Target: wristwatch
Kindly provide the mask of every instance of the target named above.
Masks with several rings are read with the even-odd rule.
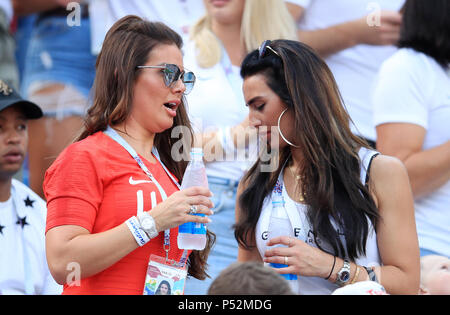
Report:
[[[344,264],[343,266],[339,271],[337,275],[336,284],[341,287],[345,285],[350,279],[350,263],[348,260],[344,260]]]
[[[159,234],[156,228],[156,225],[153,217],[147,212],[142,212],[144,213],[141,213],[137,216],[140,224],[140,228],[147,234],[147,236],[151,239],[155,238]]]

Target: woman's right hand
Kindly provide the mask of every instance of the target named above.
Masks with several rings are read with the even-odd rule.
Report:
[[[191,187],[186,189],[178,191],[174,193],[164,201],[160,203],[148,213],[154,218],[157,230],[159,232],[176,227],[187,222],[206,223],[212,222],[207,216],[214,214],[211,208],[215,207],[209,198],[212,197],[212,193],[208,188],[202,187]],[[196,206],[197,210],[197,214],[205,214],[206,216],[198,216],[189,214],[191,206]]]

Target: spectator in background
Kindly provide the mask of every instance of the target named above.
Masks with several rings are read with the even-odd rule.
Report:
[[[244,172],[249,166],[250,156],[246,159],[244,150],[235,150],[237,134],[245,132],[248,125],[248,115],[242,91],[242,79],[239,74],[241,63],[247,52],[257,48],[261,41],[268,38],[281,38],[296,39],[296,27],[282,0],[268,0],[264,1],[254,0],[232,0],[227,2],[204,1],[208,13],[191,28],[191,42],[186,46],[184,59],[186,68],[192,70],[197,76],[196,88],[188,96],[188,113],[193,124],[197,145],[203,145],[209,186],[214,194],[214,221],[207,227],[217,235],[217,242],[209,257],[209,273],[213,279],[225,268],[237,259],[237,243],[234,237],[232,227],[235,217],[235,202],[237,185]],[[206,294],[211,279],[201,281],[188,278],[185,294]]]
[[[21,98],[16,91],[5,82],[0,79],[0,228],[0,295],[17,294],[59,294],[62,288],[56,284],[51,275],[47,265],[44,236],[46,217],[46,206],[44,201],[26,186],[12,177],[21,168],[26,152],[28,137],[27,124],[28,120],[41,118],[42,110],[36,105]]]
[[[298,22],[299,30],[298,34],[299,40],[307,44],[317,51],[325,60],[330,68],[337,82],[346,108],[353,122],[352,131],[357,135],[367,140],[374,148],[376,139],[376,133],[373,124],[370,94],[374,79],[381,63],[396,51],[394,46],[399,38],[401,16],[398,12],[405,0],[352,0],[340,1],[318,0],[288,0],[291,12]]]
[[[26,59],[26,55],[28,48],[29,40],[30,40],[34,25],[35,25],[36,15],[32,14],[33,15],[28,15],[22,16],[17,18],[17,26],[16,30],[14,34],[14,38],[16,43],[16,51],[15,51],[18,70],[19,70],[19,78],[22,78],[24,70]]]
[[[450,257],[450,83],[450,2],[446,0],[407,0],[403,9],[403,24],[399,44],[400,50],[382,65],[373,95],[374,119],[378,136],[377,146],[383,154],[395,156],[402,160],[407,167],[415,200],[415,214],[421,251],[421,255],[434,254]]]
[[[74,140],[82,126],[82,119],[88,106],[88,99],[95,75],[95,56],[91,54],[90,27],[88,4],[82,4],[72,11],[74,19],[68,24],[68,15],[72,12],[65,9],[70,0],[45,0],[39,2],[31,0],[13,0],[15,13],[20,16],[38,13],[27,51],[21,87],[22,93],[27,98],[43,107],[44,119],[30,123],[29,130],[34,136],[30,138],[29,149],[29,175],[30,187],[44,199],[42,187],[45,171],[64,148]],[[76,24],[76,17],[80,17],[80,23]]]
[[[13,12],[10,0],[0,0],[0,78],[5,82],[9,84],[16,89],[19,87],[19,82],[18,71],[14,55],[15,51],[15,47],[14,40],[11,36],[10,31],[10,25],[13,13]]]
[[[290,287],[289,283],[272,269],[259,262],[247,262],[243,263],[237,262],[229,266],[220,273],[218,277],[214,279],[209,288],[207,294],[210,295],[294,295]]]
[[[169,26],[183,37],[188,35],[190,26],[194,24],[205,12],[203,0],[129,0],[125,1],[121,0],[91,0],[90,5],[92,9],[91,12],[93,17],[92,22],[92,30],[93,42],[92,47],[95,54],[99,52],[106,33],[113,24],[122,17],[130,14],[139,16],[150,21],[157,21],[162,22]]]

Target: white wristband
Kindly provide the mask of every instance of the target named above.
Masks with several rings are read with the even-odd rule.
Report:
[[[125,222],[130,231],[135,239],[138,245],[141,246],[145,245],[146,243],[150,241],[150,240],[146,233],[140,228],[140,224],[138,220],[135,216],[133,216]]]

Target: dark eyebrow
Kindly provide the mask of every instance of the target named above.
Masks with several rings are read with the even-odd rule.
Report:
[[[257,96],[253,98],[245,105],[250,106],[254,103],[264,98],[261,96]]]
[[[20,120],[27,121],[27,119],[25,115],[22,114],[20,115],[17,117],[16,116],[16,120]],[[0,114],[0,120],[3,121],[7,121],[8,119]]]

